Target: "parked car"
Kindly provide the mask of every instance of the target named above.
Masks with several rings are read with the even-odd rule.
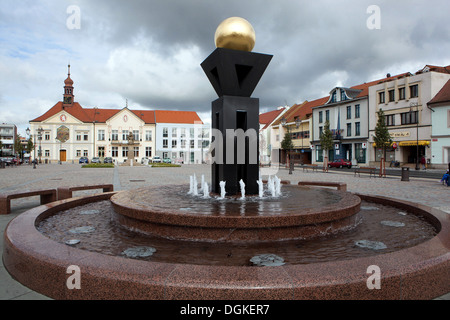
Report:
[[[156,163],[161,163],[162,161],[160,157],[159,156],[155,156],[154,158],[153,156],[153,161],[151,162]]]
[[[79,162],[79,164],[84,163],[89,163],[89,162],[88,158],[83,156],[84,157],[80,157]]]
[[[350,169],[352,168],[352,164],[351,161],[343,159],[338,159],[340,160],[335,160],[332,162],[328,163],[328,167],[331,168],[341,168],[346,167]]]
[[[167,163],[170,164],[171,163],[171,159],[169,158],[164,158],[163,161],[163,163]]]
[[[93,157],[91,161],[91,163],[101,163],[101,161],[99,157]]]
[[[113,161],[112,157],[105,157],[104,159],[104,163],[113,163]]]

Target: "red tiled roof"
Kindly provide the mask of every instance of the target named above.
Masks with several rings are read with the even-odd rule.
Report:
[[[283,117],[285,118],[288,123],[295,121],[297,117],[301,120],[305,120],[309,118],[312,113],[312,108],[323,105],[329,100],[329,96],[311,101],[307,101],[302,104],[297,104],[293,106],[287,111]],[[281,119],[278,119],[273,125],[277,125],[281,123]]]
[[[272,122],[279,114],[285,110],[285,108],[281,108],[279,109],[273,110],[259,115],[259,123],[262,124],[267,124]]]
[[[138,117],[148,124],[153,124],[157,122],[162,123],[188,123],[190,124],[199,123],[203,124],[197,113],[193,111],[174,111],[152,110],[129,110],[132,112]],[[116,114],[122,110],[120,109],[83,108],[78,102],[74,102],[71,106],[64,106],[64,111],[68,113],[83,122],[90,123],[94,121],[100,123],[104,123]],[[42,122],[60,112],[63,111],[63,103],[60,101],[38,118],[32,120],[29,122]]]
[[[448,66],[442,66],[426,65],[425,67],[415,73],[418,74],[424,73],[423,70],[428,67],[430,72],[434,72],[445,73],[450,74],[450,65]]]
[[[170,123],[199,124],[203,124],[202,120],[201,120],[196,112],[192,111],[181,111],[161,110],[155,110],[155,123]]]
[[[409,72],[385,78],[378,80],[377,80],[362,84],[351,87],[351,89],[353,89],[362,90],[362,92],[356,97],[358,98],[368,96],[369,92],[369,87],[382,83],[392,81],[396,79],[398,79],[412,75]]]
[[[441,89],[435,96],[433,99],[428,102],[428,105],[433,104],[441,103],[446,102],[450,102],[450,79]]]

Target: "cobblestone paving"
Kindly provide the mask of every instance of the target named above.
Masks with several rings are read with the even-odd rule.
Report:
[[[189,177],[195,173],[199,182],[204,174],[205,181],[209,182],[211,178],[211,170],[209,165],[185,165],[181,167],[159,168],[153,168],[146,166],[137,166],[131,167],[121,166],[113,168],[83,168],[78,164],[49,164],[45,165],[38,165],[36,169],[29,165],[24,165],[13,168],[0,169],[0,192],[29,189],[42,189],[89,184],[114,184],[114,190],[128,190],[153,185],[185,184],[188,191],[189,187]],[[438,180],[412,178],[407,182],[401,181],[400,177],[376,178],[371,178],[367,176],[355,177],[353,172],[343,170],[338,172],[304,172],[300,169],[296,169],[291,176],[284,167],[277,172],[277,176],[283,180],[290,180],[293,185],[300,181],[325,181],[346,183],[349,192],[382,196],[416,202],[445,211],[450,214],[450,187],[445,187]],[[0,299],[45,299],[45,297],[33,292],[14,281],[6,271],[2,264],[0,264]],[[0,246],[3,247],[3,233],[9,221],[22,212],[39,204],[39,197],[24,198],[11,201],[12,214],[5,216],[0,216],[0,229],[1,233]],[[73,192],[75,197],[99,192],[94,190]],[[440,298],[446,299],[450,298],[449,294]]]

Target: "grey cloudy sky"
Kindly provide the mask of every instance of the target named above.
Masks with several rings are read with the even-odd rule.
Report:
[[[29,120],[41,115],[61,99],[69,61],[75,89],[75,99],[84,107],[123,108],[127,99],[131,109],[160,109],[195,110],[208,122],[211,101],[218,98],[199,65],[214,49],[214,32],[221,21],[232,16],[239,16],[249,20],[256,32],[256,45],[253,51],[275,55],[253,95],[259,97],[262,111],[324,97],[335,86],[351,86],[382,78],[388,73],[394,74],[417,71],[427,64],[450,65],[450,24],[448,18],[450,1],[446,0],[332,0],[146,0],[3,0],[0,9],[0,122],[15,123],[23,136]],[[366,11],[371,4],[380,7],[380,29],[369,29],[366,22],[373,14]],[[80,29],[70,29],[67,25],[73,15],[66,10],[73,4],[80,9]]]

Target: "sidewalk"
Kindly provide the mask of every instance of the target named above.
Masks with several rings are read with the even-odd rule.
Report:
[[[16,168],[10,168],[0,169],[0,192],[24,189],[42,189],[87,184],[113,184],[115,191],[134,189],[152,185],[186,184],[187,191],[189,188],[189,177],[195,173],[199,181],[204,174],[205,181],[210,181],[211,175],[210,165],[184,165],[179,168],[153,168],[145,166],[105,168],[95,169],[90,168],[82,169],[80,164],[49,164],[47,165],[38,165],[35,170],[31,166],[23,165]],[[385,179],[354,176],[353,172],[339,171],[332,171],[328,173],[316,172],[305,172],[296,168],[291,176],[287,169],[281,169],[276,175],[283,180],[290,180],[293,185],[301,180],[342,182],[347,184],[348,191],[357,193],[384,196],[416,202],[445,211],[450,215],[450,205],[449,201],[450,187],[446,187],[439,183],[439,179],[410,178],[410,182],[402,182],[399,177],[389,177]],[[11,278],[4,266],[0,263],[0,300],[27,300],[50,299],[30,290]],[[21,213],[39,204],[39,197],[13,200],[11,204],[12,213],[8,215],[0,215],[0,252],[3,253],[3,234],[8,222]],[[79,191],[74,193],[74,196],[91,194],[96,191]],[[450,293],[438,299],[450,300]]]

